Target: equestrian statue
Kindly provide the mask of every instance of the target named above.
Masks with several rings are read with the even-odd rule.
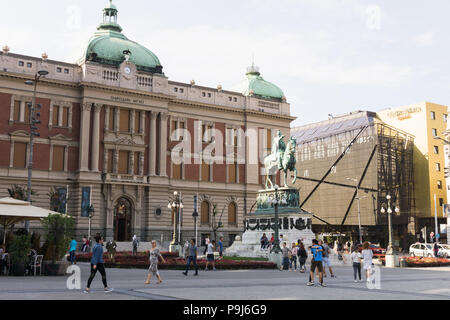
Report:
[[[265,157],[264,161],[266,174],[266,183],[265,181],[266,190],[273,189],[274,186],[272,181],[272,177],[279,171],[284,171],[284,179],[285,183],[284,187],[288,187],[287,181],[288,181],[287,177],[288,171],[294,171],[294,178],[292,184],[296,182],[297,178],[296,159],[295,155],[297,146],[296,139],[291,137],[286,145],[284,141],[284,136],[280,130],[278,130],[277,134],[274,138],[272,144],[272,153]]]

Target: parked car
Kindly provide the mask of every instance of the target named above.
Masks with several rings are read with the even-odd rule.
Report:
[[[409,249],[409,252],[411,256],[428,257],[434,257],[433,246],[432,244],[419,243],[415,243],[411,245]]]
[[[441,257],[445,258],[450,259],[450,245],[446,244],[438,244],[439,250],[438,255]]]

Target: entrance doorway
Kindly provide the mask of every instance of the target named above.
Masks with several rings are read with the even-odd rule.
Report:
[[[131,241],[131,233],[132,211],[132,207],[131,203],[128,199],[124,198],[119,198],[114,208],[114,237],[115,241],[123,242],[124,241]]]

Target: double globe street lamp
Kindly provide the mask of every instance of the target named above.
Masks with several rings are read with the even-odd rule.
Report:
[[[170,200],[168,204],[168,208],[170,211],[171,209],[174,214],[174,226],[173,237],[172,241],[170,245],[170,252],[180,252],[181,248],[180,244],[181,230],[181,226],[177,226],[181,220],[180,219],[180,210],[184,208],[183,202],[181,197],[181,193],[175,191],[173,197],[174,198]]]
[[[32,104],[25,107],[30,108],[29,116],[30,134],[29,149],[28,172],[27,197],[27,201],[31,203],[32,174],[33,162],[33,157],[34,137],[41,136],[37,132],[36,124],[40,124],[41,120],[35,119],[40,117],[39,113],[35,114],[37,108],[40,108],[40,104],[38,107],[36,104],[37,86],[39,81],[41,77],[44,77],[50,73],[46,70],[39,70],[35,75],[34,81],[30,80],[25,81],[25,85],[34,85],[33,96]],[[29,221],[25,221],[25,227],[29,232]]]
[[[386,210],[382,204],[381,211],[382,214],[388,212],[388,224],[389,242],[388,247],[386,253],[386,267],[394,267],[398,266],[398,258],[397,253],[396,253],[392,242],[393,238],[392,221],[392,215],[393,211],[391,207],[391,196],[388,194],[386,197],[388,203],[387,207],[387,211]],[[396,214],[400,213],[400,210],[398,206],[395,206],[394,210]]]

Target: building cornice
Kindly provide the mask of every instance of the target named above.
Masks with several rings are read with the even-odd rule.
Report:
[[[251,110],[243,108],[235,108],[229,107],[210,104],[201,103],[193,101],[177,99],[173,99],[170,103],[177,105],[181,105],[185,106],[194,107],[198,109],[205,109],[203,108],[213,109],[216,111],[220,111],[224,112],[233,113],[252,115],[268,118],[283,120],[288,120],[293,121],[297,119],[296,117],[285,115],[276,114],[261,112],[255,110]]]

